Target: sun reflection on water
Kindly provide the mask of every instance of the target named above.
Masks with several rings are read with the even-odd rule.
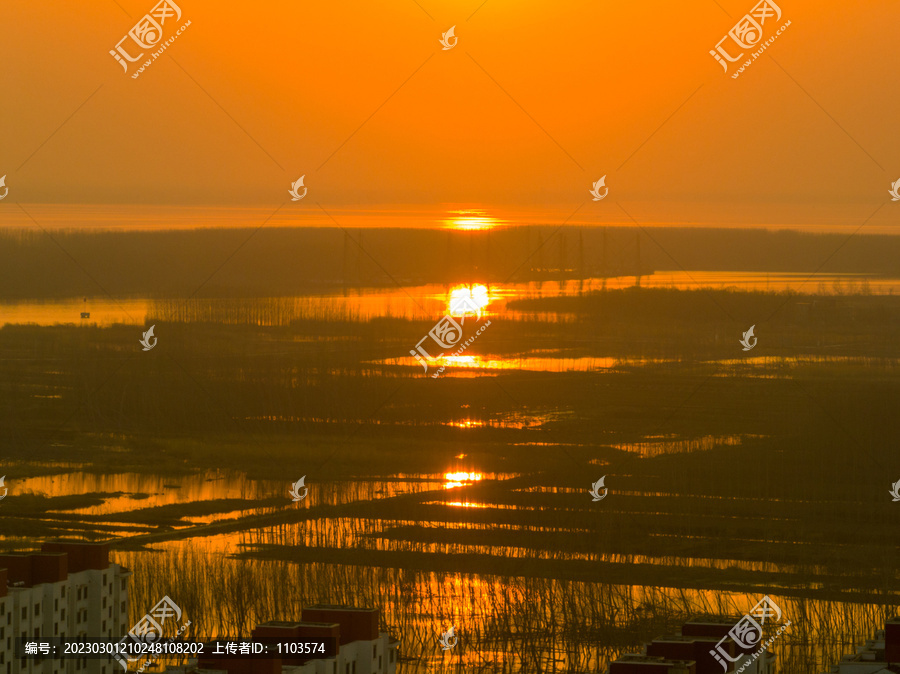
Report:
[[[480,428],[485,426],[485,422],[477,420],[467,419],[462,420],[448,423],[447,425],[458,428]],[[455,458],[464,458],[465,455],[461,455]]]
[[[458,286],[451,290],[448,302],[448,311],[453,316],[457,316],[476,315],[480,317],[481,310],[489,304],[491,300],[488,289],[485,285],[477,284],[478,285]]]
[[[445,482],[443,486],[446,489],[462,486],[466,486],[483,479],[483,474],[472,472],[455,472],[451,473],[444,473]]]

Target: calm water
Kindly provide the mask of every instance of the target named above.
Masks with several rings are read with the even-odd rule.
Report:
[[[797,273],[768,274],[763,272],[662,271],[641,278],[641,286],[684,289],[703,288],[782,291],[787,290],[803,293],[849,293],[866,291],[878,294],[900,293],[900,279],[843,274],[810,275]],[[336,317],[365,320],[381,316],[411,319],[437,317],[446,312],[450,295],[458,286],[427,285],[398,289],[357,289],[348,293],[290,298],[292,315],[327,319]],[[145,298],[117,299],[92,297],[42,302],[0,303],[0,324],[74,324],[108,326],[116,323],[142,325],[159,316],[166,306],[166,301]],[[536,297],[555,297],[599,290],[605,282],[601,279],[594,278],[577,281],[494,285],[487,289],[489,296],[486,315],[501,315],[507,312],[506,303],[513,299]],[[634,276],[606,279],[606,288],[626,288],[635,285]],[[216,305],[234,304],[235,300],[213,300],[195,300],[196,305],[209,306],[214,321]],[[91,315],[85,319],[80,318],[82,311]]]
[[[294,504],[287,490],[300,473],[279,481],[249,479],[246,474],[211,470],[178,476],[116,472],[97,474],[58,464],[51,475],[16,479],[17,464],[3,464],[11,494],[54,498],[95,494],[97,502],[53,508],[40,519],[67,530],[134,540],[115,549],[115,559],[133,570],[132,621],[165,594],[177,598],[201,635],[247,634],[256,622],[296,617],[299,606],[317,602],[379,606],[390,631],[402,640],[403,672],[597,671],[620,653],[639,651],[641,643],[674,630],[678,623],[699,612],[742,614],[768,592],[796,625],[774,645],[781,672],[811,674],[837,659],[884,622],[883,603],[870,585],[855,591],[856,576],[841,577],[821,559],[810,564],[750,561],[742,554],[767,537],[760,524],[803,522],[791,509],[814,504],[788,503],[773,515],[770,495],[716,493],[714,469],[695,469],[692,458],[752,453],[763,435],[718,425],[718,418],[694,437],[654,430],[658,415],[639,404],[610,411],[609,415],[649,415],[648,435],[621,432],[603,448],[604,425],[594,437],[565,434],[568,443],[555,442],[554,428],[573,420],[574,409],[517,405],[498,412],[455,402],[428,417],[448,435],[410,436],[424,425],[422,409],[406,409],[383,425],[427,453],[434,437],[453,447],[441,472],[367,474],[323,483],[308,475],[308,497]],[[346,294],[272,299],[274,311],[257,313],[254,300],[197,300],[190,308],[177,301],[142,299],[107,301],[97,299],[0,305],[0,324],[144,325],[154,318],[279,325],[299,316],[362,321],[379,316],[432,319],[447,313],[456,287],[430,285],[398,290],[363,290]],[[679,363],[678,359],[573,356],[558,349],[537,348],[508,356],[470,354],[444,359],[445,377],[477,377],[515,370],[525,373],[622,372]],[[754,274],[701,272],[664,272],[641,278],[645,287],[769,289],[840,294],[864,290],[861,277]],[[715,361],[715,377],[733,377],[740,383],[790,379],[796,370],[825,364],[894,371],[896,360],[848,356],[741,356],[735,335],[732,356]],[[526,471],[517,460],[517,451],[537,451],[556,458],[588,447],[594,452],[584,487],[553,483],[554,478]],[[485,288],[486,316],[517,316],[506,304],[513,298],[558,296],[599,289],[603,282],[593,278],[583,283],[533,283]],[[618,470],[623,482],[654,461],[665,461],[661,479],[644,491],[619,487],[596,513],[586,493],[588,482]],[[662,523],[683,516],[691,535],[661,528],[635,550],[628,535],[632,514]],[[366,361],[360,379],[391,370],[422,370],[412,357]],[[259,413],[240,420],[316,422],[301,405],[282,414]],[[460,635],[460,648],[442,654],[436,637],[453,624]],[[868,279],[868,292],[900,292],[900,279]],[[493,472],[474,454],[501,454]],[[608,288],[631,287],[635,278],[607,279]],[[722,533],[721,549],[715,556],[703,543]],[[3,535],[6,545],[25,547],[31,539]],[[589,536],[612,540],[608,548],[588,545]],[[467,441],[470,433],[495,439],[482,445]],[[693,472],[710,473],[708,483],[690,482]],[[669,486],[669,474],[688,481],[688,486]],[[125,450],[112,435],[109,446]],[[597,376],[589,385],[608,386]]]
[[[563,553],[536,545],[478,544],[391,536],[410,527],[426,532],[437,526],[439,532],[493,530],[491,522],[457,521],[436,509],[434,519],[370,516],[321,516],[292,523],[253,527],[252,517],[280,511],[393,500],[408,495],[421,495],[423,505],[453,511],[504,511],[504,506],[467,489],[501,484],[521,476],[452,469],[442,474],[397,475],[320,484],[310,480],[307,500],[295,505],[287,495],[288,482],[250,480],[245,475],[211,472],[175,478],[154,475],[66,473],[7,482],[15,494],[30,493],[56,497],[101,492],[108,494],[100,505],[66,510],[68,516],[84,516],[88,528],[116,523],[115,515],[152,507],[241,499],[246,506],[203,517],[185,516],[175,531],[196,528],[196,536],[179,539],[150,525],[120,532],[124,536],[145,534],[146,551],[116,550],[114,559],[133,570],[132,619],[164,593],[178,598],[199,634],[236,634],[265,619],[290,617],[296,607],[320,601],[378,605],[391,632],[401,638],[403,656],[414,658],[400,667],[405,672],[450,672],[461,666],[470,671],[534,671],[538,660],[542,671],[597,670],[621,652],[637,651],[641,641],[671,630],[671,618],[685,619],[696,612],[744,614],[762,593],[663,587],[646,584],[590,583],[535,577],[501,577],[489,574],[442,572],[367,565],[368,553],[467,555],[569,564],[582,562],[613,567],[623,564],[729,573],[739,570],[755,574],[802,573],[810,569],[742,560],[738,549],[732,559],[710,559],[685,555],[669,556]],[[884,618],[875,602],[801,599],[773,588],[766,590],[795,624],[773,647],[779,658],[779,671],[806,671],[806,664],[834,660],[844,647]],[[289,551],[355,551],[359,561],[343,564],[236,558],[239,553],[270,548]],[[645,457],[668,452],[708,451],[715,445],[740,446],[743,437],[700,438],[692,446],[663,439],[620,447]],[[548,528],[508,524],[510,530],[527,530],[536,544],[545,535],[581,532],[563,521]],[[462,646],[449,654],[440,652],[435,638],[452,624],[456,627]],[[206,523],[249,517],[247,525],[227,534],[202,531]],[[523,633],[540,646],[537,653],[521,647]],[[549,493],[546,488],[517,487],[515,493]],[[563,496],[583,490],[561,488],[548,491]],[[274,497],[283,502],[275,508],[258,504]],[[253,591],[249,591],[247,573],[254,574]]]

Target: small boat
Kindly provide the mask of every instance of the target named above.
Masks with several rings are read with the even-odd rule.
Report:
[[[81,316],[82,319],[85,319],[90,318],[90,312],[81,312],[80,316]]]

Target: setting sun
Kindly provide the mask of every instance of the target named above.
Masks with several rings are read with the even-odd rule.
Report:
[[[444,221],[446,226],[453,229],[474,231],[491,229],[499,225],[500,221],[495,218],[487,216],[484,211],[476,210],[460,210],[452,213],[451,216]]]
[[[848,4],[834,0],[716,0],[691,3],[419,0],[380,3],[129,0],[42,3],[13,0],[2,5],[0,90],[12,92],[0,118],[0,674],[105,674],[119,670],[179,674],[452,674],[708,674],[900,674],[900,459],[900,141],[895,49],[900,0]]]

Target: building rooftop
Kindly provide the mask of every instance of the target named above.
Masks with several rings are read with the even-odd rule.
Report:
[[[307,609],[336,611],[361,612],[376,612],[380,609],[365,607],[356,607],[344,605],[320,604],[315,604],[304,607]]]
[[[626,664],[641,664],[664,665],[685,667],[689,667],[695,665],[695,661],[691,660],[679,660],[671,659],[661,656],[654,656],[639,654],[624,654],[611,664],[614,665],[617,663]]]

